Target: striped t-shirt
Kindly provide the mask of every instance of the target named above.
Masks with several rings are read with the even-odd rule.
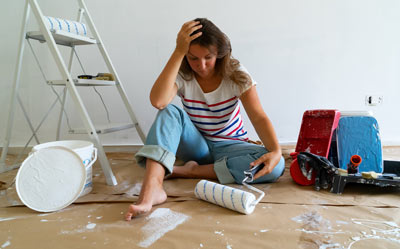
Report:
[[[194,76],[190,81],[184,80],[181,75],[178,74],[176,81],[178,88],[178,94],[181,98],[183,108],[189,116],[191,120],[203,136],[208,139],[214,141],[239,140],[247,141],[248,139],[247,132],[244,127],[243,121],[241,117],[239,99],[241,92],[239,86],[230,79],[223,79],[219,87],[215,90],[208,93],[204,93]],[[250,88],[250,84],[244,91]],[[253,86],[255,83],[252,79]]]

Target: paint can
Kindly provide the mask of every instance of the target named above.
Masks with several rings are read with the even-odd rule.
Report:
[[[19,197],[23,204],[32,209],[39,212],[50,212],[57,211],[66,207],[75,201],[82,193],[85,185],[87,172],[81,158],[76,152],[66,147],[54,146],[31,152],[24,161],[18,171],[16,178],[16,189]],[[90,165],[95,161],[93,160]]]
[[[86,170],[86,179],[84,187],[80,196],[84,196],[92,191],[92,164],[96,161],[97,157],[97,150],[91,142],[82,140],[63,140],[61,141],[55,141],[41,144],[37,145],[32,148],[32,152],[35,152],[45,148],[58,147],[62,147],[67,148],[73,151],[78,154],[80,158],[81,158]]]

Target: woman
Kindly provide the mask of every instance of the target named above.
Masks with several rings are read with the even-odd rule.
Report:
[[[284,162],[275,132],[271,122],[263,110],[255,88],[255,83],[239,61],[231,57],[231,47],[229,39],[209,20],[200,18],[184,23],[178,34],[176,47],[165,67],[154,84],[150,94],[150,99],[153,106],[160,110],[150,130],[144,147],[135,155],[138,163],[146,168],[142,189],[137,203],[130,205],[125,217],[127,221],[140,214],[149,212],[153,205],[164,203],[167,197],[162,185],[165,176],[174,177],[199,178],[215,179],[224,184],[236,182],[240,184],[244,178],[243,171],[260,164],[265,165],[255,176],[255,182],[275,182],[284,172]],[[264,146],[249,143],[240,113],[239,99],[242,104],[248,116]],[[183,109],[169,103],[177,95],[181,97]],[[174,166],[175,155],[186,162],[184,166]]]

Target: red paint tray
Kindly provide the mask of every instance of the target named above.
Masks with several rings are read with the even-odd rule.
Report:
[[[324,157],[328,157],[332,136],[338,125],[340,114],[339,110],[308,110],[304,112],[301,126],[295,152],[291,153],[293,160],[290,167],[291,176],[295,182],[301,185],[312,185],[315,181],[315,175],[309,181],[302,173],[297,162],[297,155],[301,152],[309,152]]]

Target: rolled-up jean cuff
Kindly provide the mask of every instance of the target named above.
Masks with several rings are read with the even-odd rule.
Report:
[[[141,167],[145,167],[146,163],[146,159],[148,158],[160,163],[161,164],[166,168],[166,175],[168,175],[172,173],[174,164],[176,159],[175,154],[172,153],[158,145],[145,145],[135,154],[135,158],[137,162]]]
[[[220,183],[223,184],[235,183],[235,180],[229,170],[226,164],[226,162],[227,158],[225,157],[214,162],[214,170]]]

